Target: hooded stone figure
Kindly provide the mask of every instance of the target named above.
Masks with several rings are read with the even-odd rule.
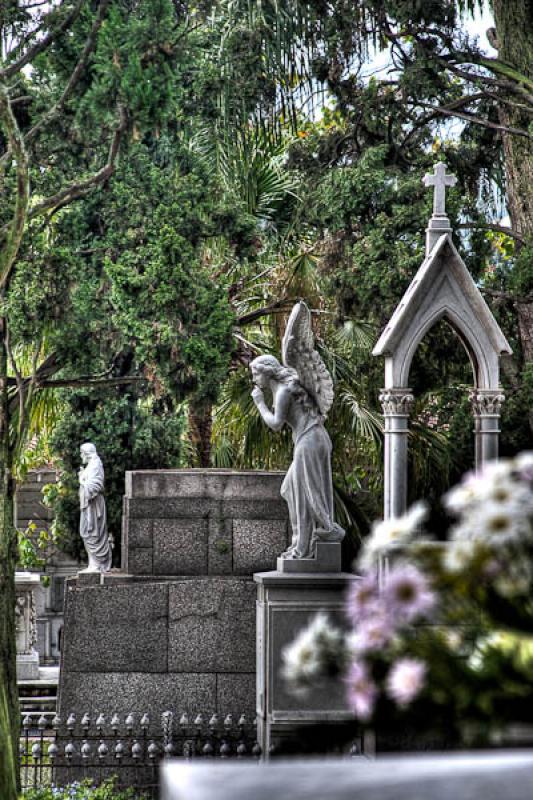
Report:
[[[103,494],[104,482],[104,469],[95,447],[92,443],[84,443],[80,449],[81,460],[84,466],[80,470],[79,474],[80,522],[80,534],[83,540],[88,556],[88,567],[82,572],[107,572],[111,569],[112,553],[107,529],[106,508]]]

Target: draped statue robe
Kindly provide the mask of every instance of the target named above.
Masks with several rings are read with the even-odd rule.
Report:
[[[331,440],[321,420],[310,417],[303,431],[294,436],[294,448],[293,459],[282,485],[281,494],[287,503],[293,533],[290,558],[306,558],[315,556],[316,541],[339,542],[343,539],[345,531],[334,521],[334,505],[331,463]]]
[[[79,491],[80,503],[80,534],[84,542],[89,559],[88,569],[92,571],[107,572],[111,569],[112,555],[107,529],[106,508],[103,495],[104,481],[104,471],[102,463],[98,455],[94,454],[90,458],[86,466],[79,473],[80,487]]]

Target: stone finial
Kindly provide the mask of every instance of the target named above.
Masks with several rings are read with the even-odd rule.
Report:
[[[434,172],[426,174],[423,179],[423,182],[426,187],[434,187],[433,204],[433,214],[429,222],[426,232],[426,255],[430,255],[431,251],[441,235],[451,232],[449,221],[446,215],[445,204],[445,198],[446,187],[452,187],[457,183],[457,179],[455,175],[446,173],[446,164],[443,162],[438,162],[434,168]]]

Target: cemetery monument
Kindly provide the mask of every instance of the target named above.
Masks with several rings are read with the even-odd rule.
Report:
[[[106,508],[103,492],[104,486],[104,468],[93,443],[84,443],[80,449],[80,453],[83,466],[79,472],[80,524],[80,534],[83,540],[88,556],[88,567],[82,572],[93,573],[106,573],[111,569],[112,559],[112,551],[107,529]]]
[[[447,174],[445,163],[437,163],[433,174],[425,175],[424,184],[434,188],[433,213],[426,231],[426,254],[423,262],[376,344],[372,355],[385,357],[385,385],[380,396],[385,421],[384,472],[384,519],[401,516],[405,512],[407,503],[407,446],[410,415],[414,406],[414,397],[409,384],[409,373],[414,355],[422,339],[435,324],[444,318],[455,332],[464,346],[472,366],[474,387],[470,394],[474,422],[476,467],[498,456],[499,417],[504,396],[499,379],[500,358],[513,352],[453,243],[450,223],[445,210],[445,190],[456,183],[455,176]]]

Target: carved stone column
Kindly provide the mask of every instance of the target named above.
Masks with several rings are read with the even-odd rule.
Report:
[[[35,648],[37,640],[36,614],[34,592],[40,583],[40,578],[37,573],[17,572],[15,576],[16,592],[16,604],[15,608],[16,620],[16,644],[17,650],[16,663],[18,680],[32,680],[39,677],[39,655]]]
[[[501,406],[505,399],[503,392],[499,389],[482,390],[476,389],[470,393],[469,398],[472,406],[474,421],[476,467],[479,471],[484,463],[498,458],[498,448],[500,429],[500,422]]]
[[[384,448],[384,519],[400,516],[405,512],[407,503],[407,442],[409,418],[414,402],[414,398],[409,388],[393,388],[382,390],[379,398],[382,405],[385,425]]]

